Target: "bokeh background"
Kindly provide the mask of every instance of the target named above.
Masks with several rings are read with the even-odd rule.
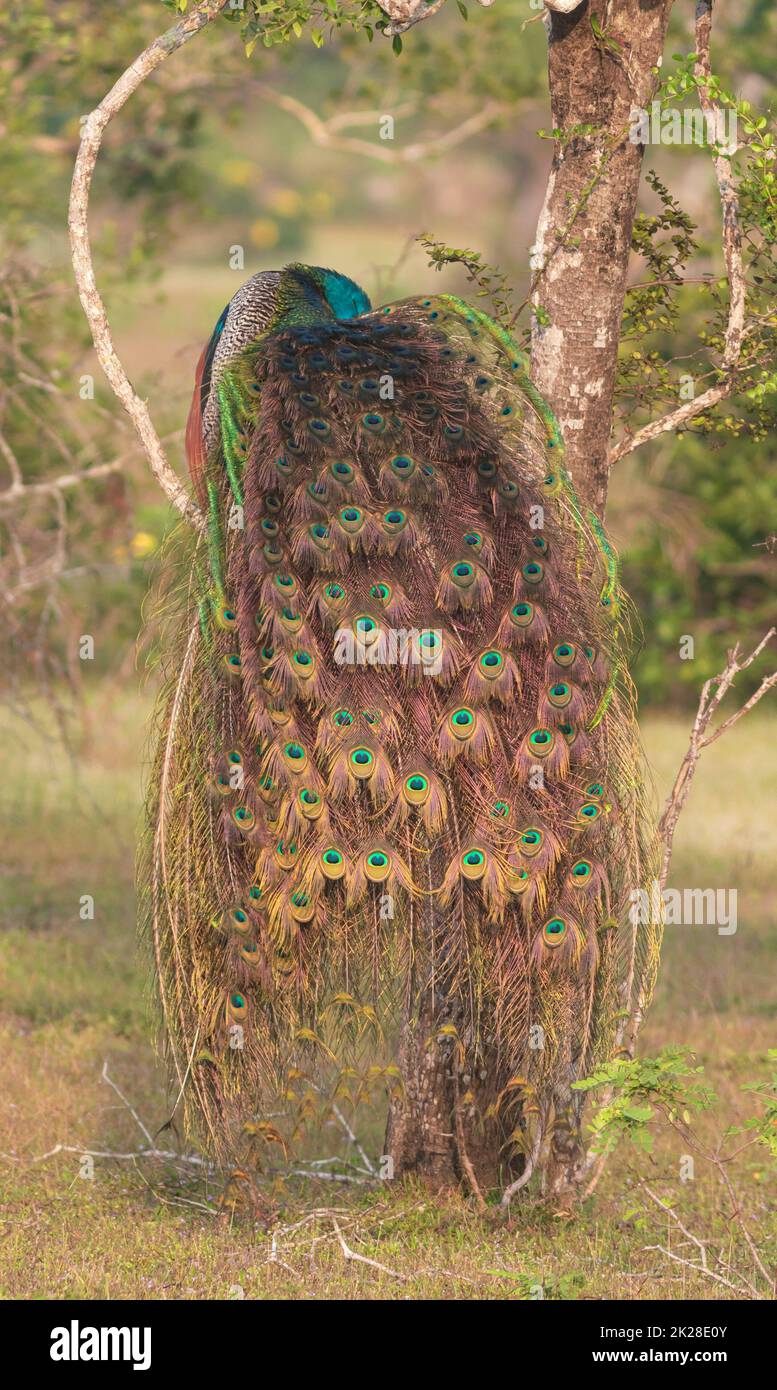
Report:
[[[66,202],[81,120],[136,53],[171,19],[157,0],[110,5],[91,0],[23,0],[0,16],[2,116],[0,236],[0,623],[3,840],[0,849],[0,1006],[4,1177],[13,1211],[3,1275],[7,1291],[62,1296],[221,1296],[250,1259],[233,1233],[216,1238],[179,1193],[154,1202],[132,1166],[104,1163],[93,1184],[77,1183],[77,1158],[33,1161],[58,1143],[119,1150],[137,1139],[126,1111],[98,1079],[104,1058],[154,1130],[166,1117],[165,1088],[151,1048],[143,962],[134,939],[133,862],[153,679],[153,634],[144,629],[143,608],[172,518],[99,371],[72,283],[66,236]],[[309,39],[245,51],[236,25],[220,24],[172,59],[134,98],[108,132],[93,189],[91,221],[96,268],[120,356],[179,469],[195,361],[223,305],[250,273],[298,259],[345,270],[379,302],[429,287],[467,293],[461,269],[431,270],[416,237],[425,231],[449,246],[474,248],[508,277],[518,304],[526,294],[528,261],[551,155],[542,21],[526,0],[500,0],[466,19],[453,6],[409,36],[400,55],[381,38],[346,32],[320,49]],[[645,630],[635,667],[647,747],[659,794],[666,795],[684,749],[698,692],[735,640],[758,641],[774,616],[775,444],[745,426],[663,438],[615,466],[607,519]],[[710,1070],[733,1124],[741,1114],[741,1087],[774,1039],[776,945],[773,872],[775,808],[774,716],[764,704],[706,754],[678,835],[672,881],[679,886],[738,889],[737,935],[721,938],[711,926],[669,932],[657,998],[643,1036],[646,1051],[671,1041],[690,1044]],[[555,1244],[540,1227],[502,1258],[583,1276],[592,1295],[677,1297],[694,1286],[648,1270],[626,1166],[615,1164],[604,1190],[604,1244],[581,1233]],[[721,0],[715,15],[714,62],[730,88],[766,111],[774,99],[776,24],[770,0]],[[719,207],[709,156],[695,147],[653,146],[645,157],[697,226],[690,278],[719,274]],[[505,1289],[465,1292],[485,1276],[462,1211],[412,1237],[461,1274],[460,1296],[505,1296]],[[691,371],[705,323],[693,282],[680,295],[677,322],[655,325],[654,350]],[[748,1189],[766,1221],[768,1176],[759,1157],[746,1160]],[[677,9],[667,53],[688,51],[692,5]],[[716,1195],[699,1184],[691,1197],[711,1218],[723,1216]],[[106,465],[95,480],[50,488],[51,481]],[[494,107],[499,122],[464,139],[468,124]],[[394,115],[395,139],[379,139],[380,116]],[[738,686],[743,698],[766,668],[762,661]],[[680,637],[694,636],[695,659],[680,660]],[[81,920],[79,905],[84,894],[94,896],[94,919]],[[94,660],[79,659],[81,635],[94,637]],[[319,1287],[316,1296],[333,1296],[335,1268]],[[647,188],[642,211],[657,208]]]

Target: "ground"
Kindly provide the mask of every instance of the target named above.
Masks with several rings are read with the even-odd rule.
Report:
[[[661,1135],[648,1159],[626,1146],[615,1154],[596,1193],[574,1218],[552,1210],[535,1198],[516,1203],[507,1223],[494,1205],[484,1216],[463,1195],[437,1201],[411,1184],[349,1184],[267,1174],[252,1213],[218,1206],[224,1182],[171,1162],[96,1157],[93,1177],[84,1177],[81,1147],[130,1155],[144,1141],[128,1107],[101,1077],[103,1066],[153,1134],[165,1120],[171,1107],[152,1047],[146,972],[134,935],[133,856],[139,817],[145,705],[109,686],[87,706],[78,758],[70,759],[58,741],[13,715],[3,716],[0,735],[10,751],[0,793],[3,815],[0,918],[0,1296],[8,1298],[251,1298],[282,1299],[730,1298],[734,1291],[646,1246],[657,1245],[694,1262],[699,1253],[645,1195],[640,1178],[677,1209],[689,1231],[713,1242],[733,1268],[728,1282],[753,1275],[728,1199],[710,1168],[698,1159],[693,1181],[679,1182],[682,1143],[672,1134]],[[774,842],[769,813],[777,788],[772,719],[758,710],[707,751],[678,831],[671,881],[678,886],[738,889],[738,929],[734,936],[720,936],[712,926],[668,930],[656,999],[641,1038],[643,1054],[674,1042],[692,1047],[721,1101],[699,1127],[704,1135],[742,1123],[757,1107],[742,1085],[767,1075],[764,1053],[775,1041],[774,969],[777,944],[773,883]],[[765,1150],[752,1145],[729,1168],[767,1267],[777,1260],[775,1177]],[[647,718],[643,730],[661,799],[671,783],[687,739],[689,715]],[[369,1153],[381,1151],[377,1119],[366,1114],[354,1121]],[[331,1128],[318,1138],[320,1156],[346,1152],[346,1137]],[[166,1130],[158,1145],[193,1153],[186,1141]],[[87,893],[94,898],[94,920],[80,920],[80,901]],[[46,1156],[58,1143],[79,1150]]]

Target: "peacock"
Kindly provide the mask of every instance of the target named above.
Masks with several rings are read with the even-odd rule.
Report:
[[[198,364],[186,435],[192,483],[208,525],[177,564],[141,878],[167,1047],[188,1120],[219,1150],[268,1115],[272,1097],[305,1095],[327,1065],[347,1091],[381,1029],[396,1049],[396,1028],[431,1030],[423,1048],[447,1040],[469,1112],[486,1124],[513,1088],[522,1099],[522,1131],[548,1135],[579,1103],[569,1085],[627,1046],[655,981],[660,925],[632,907],[657,873],[628,658],[632,618],[608,535],[574,490],[556,420],[529,378],[527,358],[501,325],[451,293],[414,297],[376,309],[354,281],[330,269],[294,264],[250,278],[224,309]],[[401,1106],[404,1082],[396,1064],[386,1068]]]

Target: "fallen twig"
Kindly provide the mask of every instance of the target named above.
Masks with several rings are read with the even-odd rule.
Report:
[[[125,1152],[92,1149],[82,1146],[67,1145],[59,1143],[43,1154],[33,1156],[30,1161],[36,1163],[41,1162],[61,1152],[72,1153],[84,1156],[134,1162],[139,1158],[149,1158],[176,1162],[201,1167],[210,1172],[217,1171],[216,1166],[198,1155],[185,1155],[172,1151],[160,1150],[154,1147]]]
[[[641,1187],[656,1206],[668,1216],[690,1243],[696,1246],[700,1253],[700,1263],[696,1264],[660,1245],[646,1246],[644,1250],[658,1250],[670,1258],[712,1279],[725,1285],[742,1296],[759,1299],[760,1295],[755,1286],[740,1272],[729,1270],[718,1255],[712,1254],[717,1265],[735,1274],[745,1287],[738,1287],[722,1274],[709,1268],[707,1256],[707,1249],[709,1242],[702,1241],[689,1230],[673,1207],[661,1199],[649,1186],[646,1182],[642,1181]],[[756,1262],[762,1271],[764,1269],[755,1253]]]
[[[108,1072],[108,1062],[105,1058],[101,1075],[102,1080],[111,1087],[125,1106],[148,1141],[149,1145],[153,1148],[154,1144],[154,1139],[150,1132],[133,1107],[110,1076]]]
[[[352,1250],[347,1244],[336,1219],[333,1215],[332,1224],[346,1262],[357,1261],[368,1265],[392,1277],[405,1281],[408,1276],[391,1269],[377,1261]]]

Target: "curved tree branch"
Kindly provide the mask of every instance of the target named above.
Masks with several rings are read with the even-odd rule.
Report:
[[[301,123],[316,146],[364,156],[388,164],[408,164],[446,152],[489,127],[508,112],[515,112],[518,104],[492,100],[487,102],[459,124],[438,135],[395,149],[385,142],[342,133],[350,126],[372,124],[377,128],[382,112],[359,111],[341,112],[327,120],[296,97],[258,81],[252,87],[266,100],[293,117]],[[393,112],[396,119],[416,110],[415,103],[407,102]]]
[[[148,46],[125,71],[96,108],[83,121],[80,143],[72,180],[68,221],[73,266],[81,302],[90,327],[98,359],[114,392],[133,422],[154,475],[172,504],[191,525],[202,532],[206,526],[203,515],[170,465],[145,402],[136,393],[115,350],[106,311],[95,280],[88,230],[88,208],[92,177],[106,127],[147,77],[169,57],[215,19],[225,7],[227,0],[203,0],[185,16]]]
[[[724,261],[729,285],[729,305],[720,380],[696,398],[687,402],[617,442],[608,453],[610,466],[664,432],[676,430],[729,396],[735,388],[737,367],[745,334],[745,303],[746,289],[741,250],[741,234],[739,218],[739,199],[732,179],[730,158],[717,153],[712,160],[718,186],[722,212],[722,237]],[[721,108],[710,98],[705,82],[711,74],[710,43],[713,0],[698,0],[695,20],[696,76],[703,81],[699,89],[701,107],[708,120],[714,122]]]

